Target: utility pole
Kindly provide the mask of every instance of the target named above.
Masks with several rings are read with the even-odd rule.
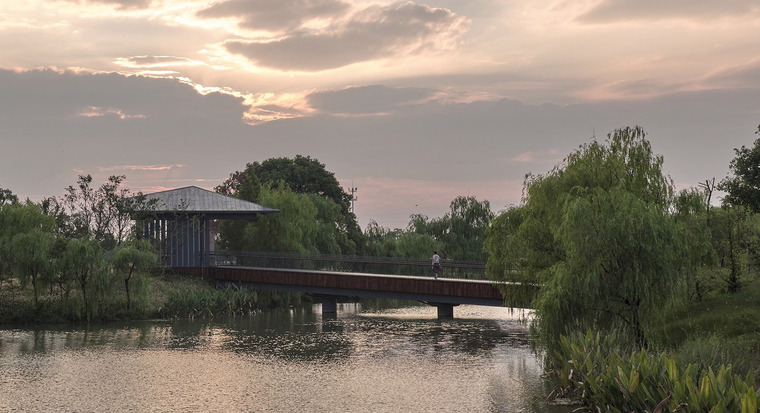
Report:
[[[352,183],[352,187],[350,188],[351,198],[351,213],[355,213],[355,209],[354,202],[358,199],[355,195],[355,192],[357,192],[359,188],[353,187],[353,181]]]

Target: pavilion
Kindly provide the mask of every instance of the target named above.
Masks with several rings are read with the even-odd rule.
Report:
[[[276,213],[280,210],[265,207],[255,203],[223,195],[194,186],[179,188],[145,195],[148,207],[136,213],[134,218],[143,223],[143,236],[158,246],[166,265],[173,267],[191,267],[202,268],[209,265],[210,252],[214,250],[212,227],[217,220],[256,220],[259,215]]]

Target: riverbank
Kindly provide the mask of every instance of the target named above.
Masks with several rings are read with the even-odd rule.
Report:
[[[99,306],[100,310],[92,321],[138,320],[207,317],[222,315],[237,315],[255,312],[264,309],[295,305],[310,302],[310,298],[301,294],[279,292],[257,291],[232,287],[220,288],[198,275],[167,271],[156,271],[149,276],[142,296],[133,297],[129,307],[124,291],[115,291],[109,295],[107,305]],[[43,323],[48,324],[78,322],[83,321],[82,302],[79,291],[62,291],[58,288],[51,288],[40,296],[38,307],[35,309],[31,286],[23,286],[16,282],[4,282],[0,289],[0,324],[15,324],[26,325]]]
[[[648,350],[633,350],[629,342],[618,340],[615,334],[601,335],[597,333],[575,334],[563,339],[560,354],[565,363],[548,373],[556,385],[555,394],[576,399],[593,410],[613,407],[625,411],[671,411],[686,408],[690,411],[710,411],[717,406],[722,406],[723,411],[757,412],[758,390],[760,383],[760,282],[752,280],[746,282],[739,293],[717,293],[698,301],[688,301],[663,310],[660,328],[654,329]]]

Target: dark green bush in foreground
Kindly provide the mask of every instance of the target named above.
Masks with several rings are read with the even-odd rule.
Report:
[[[634,352],[627,358],[621,356],[611,336],[604,337],[590,332],[585,335],[578,334],[561,338],[558,360],[567,360],[560,369],[551,372],[559,386],[558,391],[560,396],[576,398],[590,410],[613,412],[673,412],[677,411],[692,412],[733,412],[756,413],[758,400],[751,373],[744,380],[732,373],[731,366],[722,366],[717,373],[711,368],[705,370],[694,364],[690,364],[684,368],[679,367],[675,360],[664,354],[658,356],[650,355],[644,350]]]

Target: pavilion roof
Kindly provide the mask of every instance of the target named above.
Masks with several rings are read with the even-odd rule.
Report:
[[[227,196],[194,186],[179,188],[145,195],[147,200],[156,199],[157,203],[151,212],[161,214],[205,215],[217,218],[229,218],[227,219],[253,217],[259,214],[266,214],[279,212],[279,210],[262,206],[255,203]]]

